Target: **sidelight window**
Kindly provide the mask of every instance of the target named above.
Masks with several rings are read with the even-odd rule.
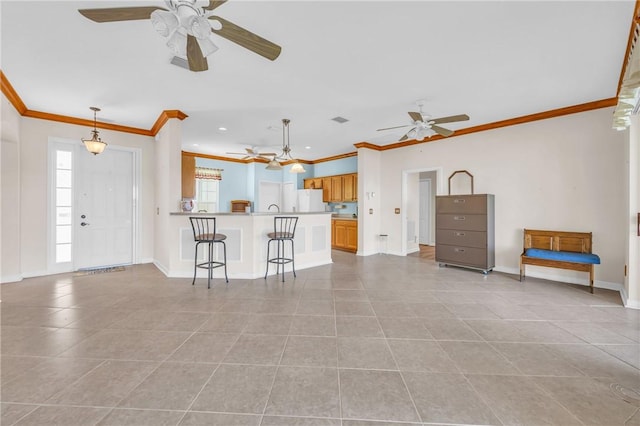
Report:
[[[72,202],[73,198],[72,187],[73,177],[72,172],[73,156],[71,151],[60,150],[56,150],[55,177],[55,238],[55,262],[60,263],[71,262],[72,250]]]

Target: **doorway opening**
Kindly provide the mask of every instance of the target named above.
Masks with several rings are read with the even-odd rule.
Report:
[[[420,168],[403,171],[402,188],[402,239],[401,254],[406,256],[407,254],[420,252],[421,246],[435,246],[435,195],[443,193],[443,171],[441,167]]]

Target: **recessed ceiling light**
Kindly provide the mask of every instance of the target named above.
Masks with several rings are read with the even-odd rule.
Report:
[[[200,145],[196,143],[194,143],[194,144],[192,145],[196,147]]]
[[[219,127],[218,130],[222,131],[226,131],[228,129],[225,127]]]
[[[305,146],[305,149],[309,150],[310,148],[311,150],[311,146]]]

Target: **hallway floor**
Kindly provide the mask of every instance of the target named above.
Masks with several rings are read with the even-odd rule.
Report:
[[[583,287],[529,278],[521,284],[514,276],[493,272],[485,276],[473,271],[438,266],[434,261],[418,256],[402,257],[379,255],[364,258],[334,250],[334,264],[300,271],[296,279],[288,271],[285,284],[276,279],[234,280],[227,285],[219,277],[208,291],[205,279],[169,279],[152,265],[128,266],[125,271],[90,275],[66,274],[29,279],[1,286],[1,425],[333,425],[352,426],[436,424],[554,425],[640,425],[640,311],[622,308],[618,293],[598,288],[593,296]]]

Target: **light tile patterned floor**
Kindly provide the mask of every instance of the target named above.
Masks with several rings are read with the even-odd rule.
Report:
[[[125,271],[83,276],[67,274],[30,279],[1,286],[1,425],[339,425],[344,426],[429,424],[640,425],[640,371],[640,312],[623,308],[618,293],[597,288],[593,296],[583,287],[528,278],[523,284],[508,275],[439,267],[426,257],[380,255],[363,258],[335,251],[333,265],[300,271],[296,280],[288,273],[284,284],[276,279],[234,280],[227,285],[219,278],[209,291],[203,278],[192,287],[189,279],[168,279],[152,265],[128,266]],[[615,391],[617,384],[627,389],[625,395]]]

